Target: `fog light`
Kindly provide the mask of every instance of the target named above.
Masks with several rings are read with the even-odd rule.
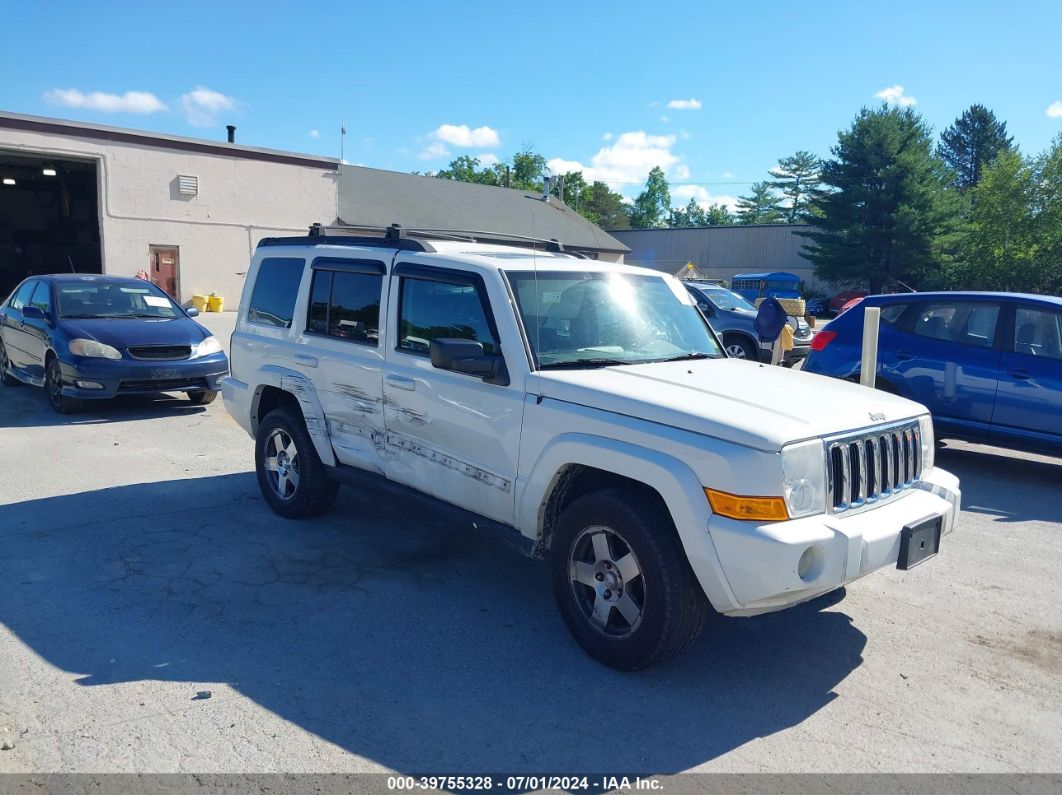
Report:
[[[821,548],[813,545],[808,547],[802,554],[798,562],[797,573],[801,580],[808,582],[815,580],[821,572],[823,561],[823,554]]]
[[[82,389],[93,390],[104,390],[104,385],[98,382],[91,381],[75,380],[75,386]]]

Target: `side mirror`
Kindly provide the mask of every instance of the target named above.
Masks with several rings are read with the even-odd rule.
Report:
[[[45,313],[39,308],[35,306],[27,305],[23,307],[22,312],[23,318],[26,320],[34,319],[39,320],[45,320],[46,318]]]
[[[200,315],[199,309],[194,306],[184,309],[188,317],[192,318],[196,317]]]
[[[711,317],[715,315],[715,310],[711,305],[707,303],[702,302],[698,304],[698,308],[707,316]]]
[[[438,338],[431,341],[429,348],[430,356],[433,367],[480,377],[489,384],[506,385],[510,383],[503,357],[497,354],[484,354],[482,343],[473,340],[449,338]]]

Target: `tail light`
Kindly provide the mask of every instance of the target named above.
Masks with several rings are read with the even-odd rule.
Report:
[[[824,330],[817,333],[812,339],[810,346],[811,350],[816,351],[822,351],[838,336],[838,332],[828,330]]]

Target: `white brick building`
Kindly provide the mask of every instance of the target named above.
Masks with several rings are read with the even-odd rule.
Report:
[[[28,273],[75,270],[131,276],[144,269],[184,303],[194,294],[218,293],[227,299],[227,308],[235,308],[251,253],[261,237],[304,232],[314,222],[331,223],[336,217],[338,161],[334,159],[38,117],[0,113],[0,294],[4,295]],[[167,284],[166,270],[176,270]]]

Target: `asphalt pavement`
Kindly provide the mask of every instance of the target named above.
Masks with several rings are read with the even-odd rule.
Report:
[[[714,619],[689,654],[638,675],[615,673],[589,660],[568,636],[552,603],[547,567],[423,507],[344,489],[331,513],[309,522],[288,522],[273,515],[262,500],[252,470],[252,442],[217,402],[204,408],[166,397],[127,399],[63,418],[51,412],[40,389],[0,387],[0,745],[0,771],[49,772],[399,771],[405,773],[500,771],[669,773],[681,771],[1004,772],[1062,771],[1062,460],[957,443],[940,450],[937,461],[963,479],[963,513],[958,530],[943,540],[941,555],[907,572],[883,570],[815,603],[757,619]],[[203,318],[226,342],[232,314]]]

